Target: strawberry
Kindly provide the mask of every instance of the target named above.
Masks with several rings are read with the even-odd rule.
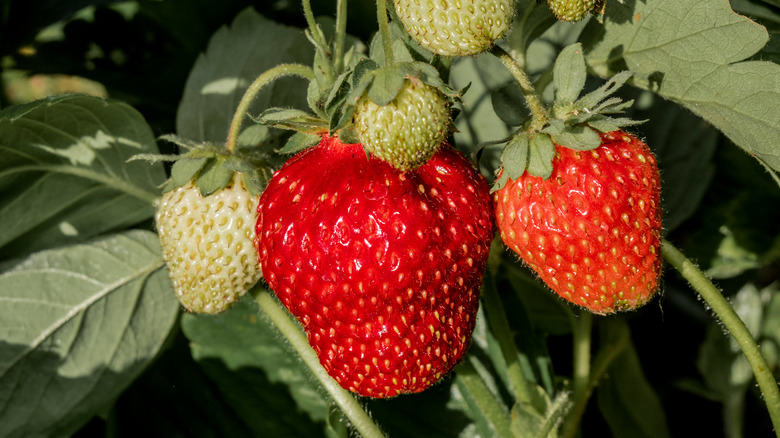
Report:
[[[405,29],[419,44],[435,53],[446,56],[458,56],[475,55],[491,47],[496,39],[501,38],[509,27],[514,13],[514,0],[465,0],[448,2],[437,0],[395,0],[395,9]]]
[[[593,11],[597,8],[597,0],[548,0],[549,6],[554,14],[559,20],[572,22],[581,20],[589,13]]]
[[[264,278],[286,308],[300,321],[323,367],[343,387],[364,396],[385,397],[422,391],[443,377],[461,360],[469,345],[476,318],[481,281],[494,228],[488,184],[463,155],[445,143],[429,161],[413,171],[401,172],[376,157],[367,158],[361,144],[343,144],[337,137],[323,137],[321,143],[294,156],[273,177],[260,199],[255,241]]]
[[[156,213],[157,227],[165,261],[168,266],[174,289],[181,303],[188,311],[198,313],[218,313],[226,309],[258,281],[261,277],[253,244],[258,198],[250,195],[239,175],[235,174],[229,185],[207,197],[202,196],[201,191],[192,182],[164,193]]]
[[[660,202],[660,178],[655,158],[647,146],[635,137],[620,130],[600,135],[602,144],[594,150],[579,151],[557,146],[551,176],[547,180],[525,173],[515,180],[509,180],[505,186],[493,193],[498,227],[503,240],[557,295],[597,313],[603,314],[636,308],[648,301],[657,291],[662,262],[660,256],[661,223]]]
[[[404,84],[392,102],[382,106],[376,104],[366,94],[358,102],[354,117],[356,131],[366,151],[389,163],[401,171],[412,169],[424,163],[437,151],[447,134],[450,121],[449,102],[439,90],[418,80],[405,80]]]

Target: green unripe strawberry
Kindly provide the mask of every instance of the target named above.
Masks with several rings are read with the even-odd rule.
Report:
[[[548,3],[552,11],[559,20],[573,22],[583,19],[589,12],[593,11],[596,6],[596,0],[548,0]]]
[[[156,215],[157,226],[163,252],[177,296],[184,307],[190,312],[214,314],[225,310],[261,278],[261,272],[256,262],[256,253],[253,245],[257,206],[260,198],[251,196],[237,173],[227,186],[207,197],[202,196],[200,190],[192,182],[163,194]]]
[[[466,0],[452,1],[430,0],[395,0],[395,8],[406,31],[420,44],[433,52],[446,56],[463,56],[477,54],[491,47],[496,39],[501,38],[510,25],[514,12],[514,0]]]
[[[399,170],[404,171],[418,167],[432,157],[446,137],[450,120],[449,103],[444,94],[434,87],[416,80],[406,80],[404,84],[393,101],[386,105],[381,106],[375,103],[365,94],[358,102],[354,117],[356,131],[366,151],[389,163]]]

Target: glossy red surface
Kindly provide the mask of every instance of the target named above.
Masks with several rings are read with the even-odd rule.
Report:
[[[657,291],[661,267],[660,250],[661,222],[660,199],[660,179],[654,156],[646,145],[633,136],[616,131],[602,136],[603,145],[593,151],[578,151],[558,146],[552,176],[546,180],[526,174],[494,193],[497,223],[503,240],[553,291],[570,301],[598,313],[607,313],[635,308],[647,302]]]
[[[480,286],[494,227],[488,185],[461,154],[445,144],[427,164],[403,174],[376,158],[368,159],[361,146],[341,144],[337,139],[325,138],[319,145],[295,156],[275,175],[260,200],[256,245],[263,276],[282,302],[302,324],[323,366],[342,386],[361,395],[384,397],[426,389],[458,363],[468,347],[476,316]]]

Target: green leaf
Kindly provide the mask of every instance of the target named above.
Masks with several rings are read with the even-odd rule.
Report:
[[[525,171],[528,164],[529,156],[529,146],[530,142],[528,136],[524,134],[520,134],[510,139],[502,154],[502,162],[504,170],[509,179],[515,180],[521,176]]]
[[[171,170],[171,177],[173,186],[171,188],[184,186],[192,180],[203,168],[208,160],[209,159],[205,158],[181,158],[172,165]]]
[[[329,403],[323,396],[324,391],[310,375],[309,371],[274,328],[264,313],[260,313],[256,304],[248,294],[226,312],[215,316],[187,314],[182,318],[182,329],[191,342],[192,355],[199,362],[219,358],[229,369],[236,370],[243,368],[260,368],[265,372],[270,382],[287,386],[299,409],[306,413],[315,421],[323,421],[328,417]]]
[[[404,84],[406,80],[401,68],[397,65],[392,67],[388,67],[375,71],[374,76],[368,91],[368,97],[375,103],[380,106],[386,105],[393,101]]]
[[[633,346],[629,344],[614,360],[610,365],[606,374],[606,378],[599,384],[597,392],[598,406],[615,438],[662,438],[671,436],[666,423],[666,418],[661,401],[644,376],[638,356]]]
[[[225,142],[233,115],[240,100],[249,85],[263,72],[281,63],[300,63],[311,65],[314,50],[300,29],[278,24],[261,16],[251,8],[247,8],[236,17],[230,27],[223,27],[213,35],[205,52],[197,59],[184,88],[184,93],[177,113],[176,128],[179,135],[198,141],[209,141],[221,144]],[[282,78],[262,90],[256,97],[250,107],[249,114],[257,114],[272,105],[307,109],[307,90],[300,78]]]
[[[222,159],[209,159],[204,166],[197,178],[196,185],[204,197],[212,194],[218,190],[225,188],[229,183],[233,177],[234,171],[228,167],[224,166]]]
[[[586,151],[594,149],[601,145],[601,138],[594,130],[589,127],[581,125],[575,125],[573,126],[566,124],[563,130],[560,134],[552,135],[551,136],[554,143],[575,150]]]
[[[632,72],[627,71],[623,71],[611,77],[607,82],[597,89],[587,94],[575,102],[575,106],[578,111],[583,114],[589,114],[593,109],[598,107],[600,103],[619,90],[628,79],[632,77]]]
[[[258,123],[271,127],[294,130],[301,132],[314,133],[322,132],[327,130],[326,122],[304,111],[295,109],[277,108],[275,107],[267,109],[254,119]]]
[[[768,38],[766,29],[744,17],[734,13],[726,0],[661,0],[649,2],[627,0],[623,2],[607,2],[605,24],[591,23],[584,33],[588,65],[600,76],[607,77],[614,71],[627,68],[636,73],[635,85],[651,90],[684,106],[717,127],[738,146],[762,159],[775,170],[780,170],[780,122],[780,65],[764,61],[745,61],[766,45]]]
[[[72,434],[95,414],[104,410],[140,373],[154,358],[163,345],[177,318],[179,306],[164,264],[157,236],[148,231],[132,231],[85,244],[36,253],[0,274],[0,344],[0,436],[66,436]]]
[[[532,175],[545,179],[549,178],[553,171],[553,167],[552,163],[555,152],[555,147],[549,135],[540,133],[530,139],[530,151],[527,171]]]
[[[166,179],[161,163],[151,164],[142,160],[127,161],[137,154],[159,154],[152,131],[139,113],[124,103],[85,96],[67,95],[38,101],[19,107],[10,107],[0,112],[0,196],[0,250],[4,257],[21,256],[32,251],[83,241],[109,230],[124,228],[150,218],[154,212],[153,202],[159,195],[158,187]]]
[[[553,73],[556,102],[563,103],[573,103],[579,96],[585,85],[585,81],[587,76],[585,60],[581,43],[577,43],[564,48],[559,54],[555,63]]]
[[[321,136],[307,133],[297,132],[290,137],[284,147],[277,151],[279,154],[294,154],[316,144],[321,140]]]

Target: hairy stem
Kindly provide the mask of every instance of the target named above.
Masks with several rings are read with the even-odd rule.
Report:
[[[387,13],[386,0],[376,0],[377,10],[377,17],[383,48],[386,67],[394,63],[394,57],[392,45],[392,40]]]
[[[481,431],[485,436],[496,436],[500,438],[513,436],[509,417],[506,407],[491,393],[468,357],[457,367],[455,382],[477,423],[478,428],[488,428]]]
[[[662,239],[661,249],[664,259],[674,267],[689,283],[692,287],[707,303],[739,345],[752,369],[770,415],[777,436],[780,437],[780,392],[776,381],[760,349],[752,335],[744,323],[718,289],[695,264],[685,257],[683,253],[676,248],[668,240]]]
[[[511,55],[499,46],[495,45],[490,52],[495,56],[506,66],[520,86],[524,96],[527,105],[532,114],[532,120],[530,129],[536,131],[541,130],[548,120],[547,112],[543,103],[537,94],[535,89],[527,74]]]
[[[340,407],[355,429],[365,438],[381,438],[385,436],[376,425],[351,393],[340,387],[338,383],[330,377],[320,363],[315,352],[309,345],[306,337],[299,327],[289,316],[285,308],[266,291],[261,291],[256,296],[256,300],[260,307],[268,316],[272,322],[291,345],[306,365],[336,403]]]
[[[588,390],[591,374],[591,350],[592,316],[589,311],[582,311],[578,313],[570,312],[570,319],[573,335],[573,370],[572,393],[573,405],[564,424],[562,436],[567,437],[573,437],[582,416],[589,397]]]
[[[485,287],[483,297],[483,301],[489,325],[500,346],[506,365],[508,378],[516,402],[525,403],[532,405],[535,398],[531,388],[523,373],[518,351],[506,315],[503,305],[497,291],[494,277],[490,275],[485,280]]]
[[[263,87],[277,79],[286,76],[297,76],[309,80],[315,79],[313,71],[310,67],[299,64],[280,64],[266,71],[256,78],[246,91],[239,103],[232,120],[228,134],[227,144],[226,146],[227,150],[231,150],[235,149],[241,126],[251,103]]]
[[[347,19],[347,0],[337,0],[336,32],[335,38],[334,57],[334,66],[335,74],[337,75],[341,74],[344,68],[344,58],[346,33]]]

